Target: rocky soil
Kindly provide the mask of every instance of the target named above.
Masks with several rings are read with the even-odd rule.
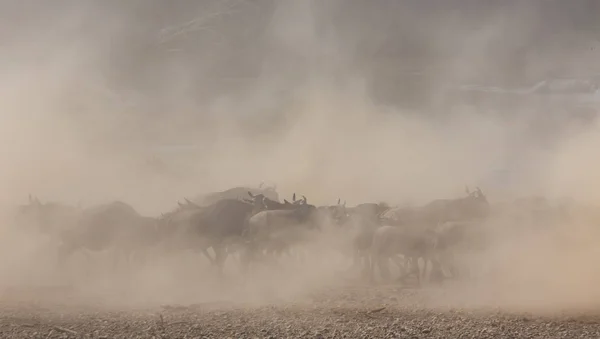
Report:
[[[460,308],[448,306],[432,306],[431,300],[435,298],[437,292],[426,290],[390,288],[384,289],[345,288],[318,292],[296,301],[284,301],[255,304],[227,302],[198,303],[186,305],[158,305],[151,307],[130,307],[118,309],[104,305],[86,306],[72,302],[26,301],[5,300],[0,303],[0,338],[256,338],[497,338],[600,338],[600,315],[580,314],[558,314],[542,316],[481,308]]]

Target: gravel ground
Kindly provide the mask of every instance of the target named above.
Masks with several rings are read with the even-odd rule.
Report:
[[[75,303],[4,301],[0,304],[0,338],[234,338],[490,338],[495,337],[518,338],[600,338],[600,315],[566,314],[550,316],[537,316],[505,312],[500,310],[422,306],[431,305],[429,301],[435,297],[435,292],[426,290],[391,288],[343,288],[315,293],[299,301],[284,301],[267,304],[247,304],[227,302],[202,303],[186,305],[162,305],[153,307],[118,309],[105,306],[82,306]]]

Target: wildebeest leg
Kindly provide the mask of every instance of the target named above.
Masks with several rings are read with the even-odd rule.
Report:
[[[296,250],[298,249],[292,249],[292,247],[290,246],[283,246],[280,250],[280,254],[278,255],[283,256],[285,253],[285,255],[288,259],[289,260],[293,262],[299,262],[300,260],[300,253]]]
[[[365,257],[367,260],[370,259],[370,263],[369,278],[370,282],[375,282],[375,268],[377,268],[381,277],[383,281],[389,281],[391,276],[390,271],[388,266],[390,257],[382,248],[382,246],[378,246],[378,244],[374,244],[368,251],[365,251]]]
[[[391,279],[391,274],[389,268],[389,264],[390,258],[386,256],[378,256],[378,258],[374,258],[375,262],[375,263],[378,267],[380,275],[382,279],[383,280],[387,282]]]
[[[283,256],[285,253],[285,255],[288,259],[289,260],[293,262],[296,261],[298,261],[299,257],[298,254],[299,254],[296,250],[291,248],[291,246],[283,246],[280,251],[280,256]]]
[[[236,262],[240,263],[240,252],[238,248],[233,246],[234,245],[230,245],[226,246],[226,252],[228,255],[228,256],[233,258]]]
[[[398,255],[395,255],[391,256],[391,259],[399,269],[399,276],[397,280],[400,281],[404,281],[404,280],[406,276],[406,264],[404,258],[400,258]]]
[[[412,264],[412,272],[416,275],[417,281],[417,285],[420,286],[421,286],[421,273],[419,261],[419,257],[413,257],[411,258]]]
[[[421,286],[421,272],[420,268],[419,257],[413,256],[407,256],[406,259],[406,264],[408,268],[407,270],[408,272],[408,276],[412,276],[414,275],[417,280],[417,285]]]
[[[115,249],[109,249],[110,252],[108,253],[112,255],[112,268],[113,272],[118,273],[122,262],[126,262],[127,258],[127,254],[124,250],[117,248],[113,248]]]
[[[371,253],[361,250],[359,252],[359,262],[363,262],[362,275],[363,277],[369,280],[374,281],[375,260],[371,260],[373,259]]]
[[[423,264],[422,279],[424,282],[428,281],[427,277],[428,277],[429,264],[431,261],[429,257],[428,256],[424,256],[423,259]]]
[[[352,275],[356,272],[359,267],[359,257],[358,252],[356,249],[352,249],[349,254],[348,252],[343,252],[344,257],[342,258],[346,259],[342,262],[345,264],[349,262],[349,266],[348,264],[347,268],[343,269],[343,274],[352,274]]]
[[[297,254],[291,247],[287,246],[283,246],[275,250],[273,254],[275,259],[280,258],[278,259],[283,259],[284,256],[292,263],[298,260]]]
[[[74,244],[70,243],[62,243],[59,247],[58,249],[57,262],[59,268],[64,269],[66,265],[66,262],[70,257],[77,247]]]
[[[281,247],[280,245],[270,245],[272,246],[268,246],[265,250],[265,257],[268,263],[269,264],[273,267],[277,269],[280,269],[284,267],[278,259],[278,255],[279,257],[283,251],[286,251],[285,247]]]
[[[242,270],[245,275],[249,273],[251,266],[264,261],[266,256],[264,252],[265,252],[263,244],[254,240],[246,243],[246,246],[244,246],[243,253],[241,257],[242,265]]]
[[[130,272],[135,266],[135,252],[130,250],[124,250],[122,253],[122,259],[124,263],[124,267],[126,271],[126,272]]]
[[[215,262],[218,272],[219,275],[222,275],[224,271],[224,265],[228,255],[227,254],[226,248],[222,245],[216,245],[212,247],[215,252]]]
[[[375,270],[377,263],[379,259],[379,255],[368,252],[362,252],[361,250],[362,254],[361,256],[364,266],[362,270],[363,274],[363,278],[367,280],[370,283],[376,283],[375,274]]]
[[[248,274],[251,263],[253,259],[254,253],[254,247],[252,243],[247,243],[244,247],[240,249],[240,268],[243,275],[245,276]]]
[[[285,252],[289,258],[297,263],[302,264],[305,262],[305,258],[304,253],[300,247],[298,246],[293,247],[288,245],[289,246],[286,246],[284,250]]]
[[[448,251],[447,251],[445,255],[449,273],[452,278],[455,279],[459,278],[460,274],[460,272],[457,265],[455,256],[452,250]]]
[[[352,271],[358,268],[360,268],[361,257],[360,256],[360,251],[356,249],[352,251],[352,261],[351,265],[348,270],[348,271]]]
[[[282,257],[283,255],[284,254],[291,258],[291,255],[283,245],[278,243],[273,243],[265,249],[265,254],[268,256],[269,260],[273,260],[274,261],[278,258]]]
[[[401,282],[405,282],[406,278],[410,275],[410,257],[403,255],[402,258],[395,257],[396,265],[398,266],[400,273],[399,277],[398,277],[397,281]]]
[[[200,250],[209,261],[211,265],[211,266],[215,264],[215,259],[213,259],[209,252],[207,247],[201,247]],[[214,248],[213,249],[214,251]],[[216,253],[216,250],[215,251]]]
[[[440,263],[436,258],[432,258],[431,263],[432,264],[430,277],[430,281],[435,283],[439,283],[443,281],[443,274]]]

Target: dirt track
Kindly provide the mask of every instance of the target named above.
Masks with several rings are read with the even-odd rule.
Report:
[[[75,303],[4,301],[0,311],[0,338],[59,338],[78,337],[101,338],[313,338],[488,338],[496,337],[521,338],[589,338],[600,337],[600,316],[562,315],[540,317],[529,314],[508,313],[497,310],[481,310],[425,306],[433,296],[431,291],[392,288],[380,291],[347,288],[322,292],[296,302],[289,301],[266,304],[248,304],[219,302],[184,305],[166,305],[144,308],[117,309],[105,306],[82,306]]]

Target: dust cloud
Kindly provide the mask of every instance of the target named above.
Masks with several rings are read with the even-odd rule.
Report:
[[[524,88],[553,75],[600,73],[592,28],[570,27],[569,14],[584,22],[583,14],[551,1],[496,5],[467,5],[453,0],[444,5],[426,1],[391,2],[387,1],[220,1],[186,2],[136,1],[127,3],[65,0],[48,3],[38,1],[2,2],[0,105],[1,205],[7,210],[1,248],[0,286],[71,283],[87,297],[124,303],[182,302],[220,297],[247,301],[276,300],[339,282],[335,273],[350,262],[330,247],[326,236],[311,247],[304,264],[291,264],[281,273],[256,271],[239,287],[241,277],[226,285],[214,278],[208,263],[195,252],[154,260],[152,265],[122,273],[110,272],[101,254],[77,255],[69,274],[54,271],[55,245],[47,235],[14,229],[10,210],[33,194],[45,202],[57,201],[86,207],[115,200],[127,202],[143,215],[154,216],[173,209],[183,197],[266,181],[275,182],[282,197],[303,193],[315,205],[332,205],[339,197],[350,205],[368,202],[421,205],[436,198],[450,198],[463,195],[465,185],[481,187],[493,204],[525,196],[567,197],[593,205],[598,202],[598,127],[596,121],[568,134],[553,135],[545,145],[535,128],[548,106],[528,105],[479,108],[469,105],[448,105],[449,93],[465,83]],[[492,240],[489,249],[475,255],[479,266],[493,272],[476,281],[462,284],[447,301],[547,308],[574,306],[597,307],[600,273],[597,269],[597,218],[580,223],[550,222],[554,226],[526,232],[527,223],[500,216],[490,221]],[[550,37],[548,22],[565,28],[565,37]],[[511,182],[496,183],[496,172],[509,168]],[[237,277],[235,259],[230,259],[227,274]]]

